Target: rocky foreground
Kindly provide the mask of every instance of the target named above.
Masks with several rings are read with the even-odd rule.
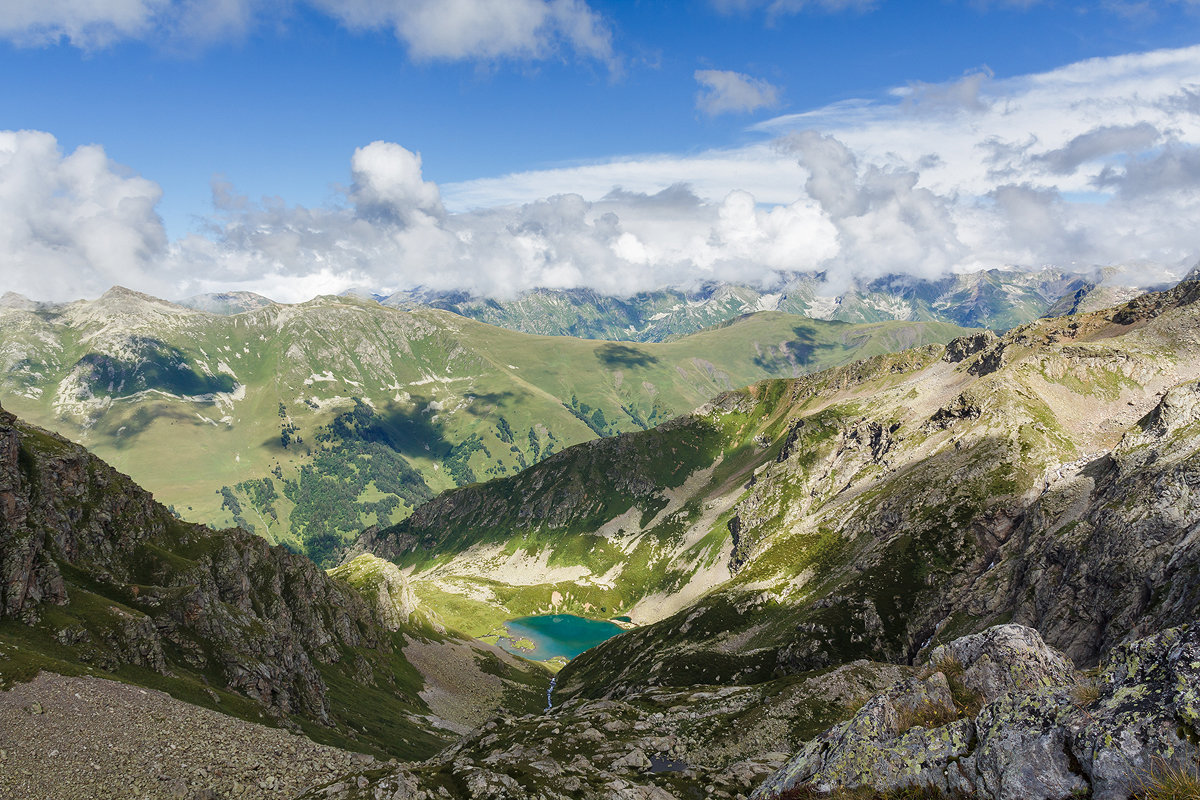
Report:
[[[925,665],[913,668],[860,664],[809,678],[830,693],[807,698],[811,704],[837,697],[847,718],[802,743],[784,764],[784,755],[757,750],[762,725],[722,730],[719,706],[702,702],[722,697],[720,690],[664,714],[651,693],[622,701],[575,701],[544,715],[493,721],[422,766],[367,768],[303,795],[308,800],[417,800],[450,796],[480,798],[626,798],[640,800],[699,797],[751,797],[758,800],[864,788],[885,792],[923,786],[928,795],[1011,800],[1057,800],[1074,797],[1116,800],[1143,795],[1158,769],[1173,766],[1193,773],[1200,761],[1200,627],[1186,625],[1116,648],[1100,672],[1082,673],[1030,628],[1004,624],[934,649]],[[903,674],[883,692],[854,702],[854,681],[890,672]],[[734,759],[723,759],[703,742],[707,730],[709,740],[732,738]],[[691,708],[691,735],[685,731],[684,708]]]
[[[182,800],[215,800],[219,798],[290,798],[312,785],[327,783],[339,774],[376,765],[371,757],[317,744],[303,736],[237,719],[184,702],[157,691],[103,679],[42,673],[34,680],[0,693],[0,798],[28,800],[156,800],[167,797]]]

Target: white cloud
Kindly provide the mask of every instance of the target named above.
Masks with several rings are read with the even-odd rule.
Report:
[[[170,0],[42,0],[38,2],[23,0],[0,0],[0,35],[22,45],[37,45],[53,43],[64,40],[77,47],[88,49],[107,46],[118,40],[143,36],[153,29],[155,18],[170,6]]]
[[[167,242],[162,223],[154,209],[162,193],[157,184],[136,176],[110,161],[100,146],[84,146],[65,156],[52,135],[34,131],[0,131],[0,259],[6,287],[39,298],[96,295],[117,282],[166,293],[172,286],[157,273],[156,264],[166,251]]]
[[[1102,126],[1076,136],[1060,148],[1037,155],[1036,160],[1044,164],[1053,172],[1059,174],[1071,174],[1083,164],[1117,154],[1137,153],[1145,151],[1157,142],[1162,135],[1151,123],[1143,121],[1135,124],[1115,126]]]
[[[168,244],[153,210],[159,187],[119,168],[94,146],[63,156],[48,133],[0,134],[0,243],[10,287],[47,298],[63,280],[71,295],[94,293],[116,282],[175,297],[208,290],[246,288],[289,301],[354,287],[394,290],[421,285],[507,296],[535,286],[581,286],[617,294],[718,279],[769,284],[785,271],[822,269],[837,283],[895,273],[935,276],[944,272],[1010,265],[1094,265],[1149,260],[1171,265],[1194,260],[1200,250],[1200,119],[1190,101],[1200,86],[1200,47],[1081,62],[1047,73],[1000,80],[978,72],[943,85],[907,85],[881,96],[775,118],[752,128],[765,136],[759,144],[686,156],[660,154],[439,186],[423,178],[420,156],[393,142],[368,143],[349,156],[350,185],[340,205],[321,208],[254,204],[217,180],[209,232]]]
[[[510,0],[500,3],[489,0],[310,0],[316,5],[351,28],[368,29],[375,28],[390,29],[416,59],[493,59],[505,57],[542,58],[559,42],[567,43],[579,53],[598,58],[611,57],[610,34],[602,19],[582,0]]]
[[[611,32],[605,20],[583,0],[311,0],[38,0],[0,0],[0,37],[27,47],[66,42],[85,50],[103,48],[123,40],[135,39],[165,44],[184,42],[206,44],[245,34],[263,18],[285,16],[296,5],[313,6],[353,30],[389,29],[417,60],[454,60],[543,59],[566,48],[586,57],[613,62]]]
[[[743,113],[778,105],[780,89],[766,81],[737,72],[725,70],[696,70],[693,77],[702,86],[696,97],[696,107],[706,114],[713,116],[724,113]]]
[[[279,13],[287,4],[281,0],[49,0],[34,3],[23,0],[0,0],[0,37],[22,46],[44,46],[64,42],[81,49],[90,51],[104,48],[125,40],[152,40],[170,48],[185,44],[206,44],[238,37],[246,33],[267,12]]]
[[[873,165],[860,166],[855,155],[839,141],[811,130],[791,135],[781,146],[796,154],[810,175],[805,187],[809,196],[819,203],[838,232],[838,248],[823,265],[841,279],[853,275],[870,278],[895,273],[909,273],[931,278],[945,273],[957,265],[967,250],[959,239],[949,200],[917,186],[919,174],[902,168],[883,168]]]
[[[353,184],[350,197],[361,217],[368,219],[379,219],[401,222],[411,222],[416,214],[443,217],[444,213],[437,184],[422,180],[421,157],[397,144],[377,141],[355,150],[351,161]]]

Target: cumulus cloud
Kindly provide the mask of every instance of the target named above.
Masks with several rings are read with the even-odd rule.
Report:
[[[353,30],[389,30],[417,60],[452,60],[541,59],[567,47],[582,56],[612,61],[612,34],[607,22],[583,0],[507,0],[501,3],[484,0],[44,0],[34,3],[23,0],[0,0],[0,36],[20,45],[35,46],[64,42],[88,50],[106,47],[119,41],[133,39],[162,43],[189,42],[208,43],[244,34],[266,16],[277,17],[302,4],[319,10]]]
[[[73,295],[95,293],[115,282],[174,297],[205,291],[246,288],[288,301],[360,286],[383,292],[423,286],[508,297],[534,287],[586,287],[618,295],[720,279],[770,287],[789,271],[822,271],[835,286],[893,273],[935,277],[947,271],[1013,266],[1117,264],[1148,259],[1170,265],[1194,262],[1200,250],[1200,119],[1181,98],[1180,89],[1200,85],[1200,47],[1080,62],[1051,72],[1003,80],[973,75],[940,85],[904,86],[875,100],[850,101],[757,124],[763,142],[688,156],[664,154],[438,186],[423,177],[421,156],[398,143],[371,142],[348,154],[349,181],[336,204],[314,208],[248,200],[222,179],[213,182],[214,211],[206,231],[168,244],[154,210],[159,187],[110,162],[98,146],[63,155],[49,133],[10,132],[0,135],[0,245],[16,278],[7,287],[50,298],[61,279]]]
[[[725,113],[747,113],[761,108],[777,106],[781,89],[764,80],[733,71],[723,70],[696,70],[693,77],[702,86],[696,97],[696,107],[706,114],[712,116]]]
[[[878,0],[711,0],[713,6],[722,13],[743,12],[760,9],[765,9],[769,17],[797,13],[810,10],[818,10],[827,12],[856,11],[866,11],[874,8],[879,4]]]
[[[4,0],[0,5],[0,35],[25,46],[53,43],[64,39],[74,45],[85,49],[105,46],[117,40],[141,36],[151,28],[154,18],[168,4],[169,0],[54,0],[38,3],[30,3],[19,0]]]
[[[786,272],[813,269],[836,251],[836,233],[817,204],[806,198],[787,205],[761,207],[749,193],[735,190],[719,201],[704,201],[685,185],[673,185],[653,194],[617,189],[594,201],[569,192],[518,205],[447,214],[437,202],[436,187],[421,178],[418,157],[395,144],[375,143],[357,151],[351,163],[354,180],[345,209],[271,207],[249,204],[221,182],[213,190],[230,209],[206,236],[190,236],[175,245],[163,268],[176,279],[177,295],[235,287],[255,290],[283,300],[303,300],[315,293],[367,286],[382,292],[422,286],[438,289],[465,289],[492,296],[509,297],[533,287],[564,288],[587,287],[619,296],[665,285],[695,285],[710,280],[736,280],[772,284]]]
[[[966,251],[957,234],[949,200],[917,186],[919,174],[911,170],[859,164],[855,155],[839,140],[813,131],[803,131],[790,136],[781,145],[795,154],[810,173],[805,189],[824,211],[837,231],[838,249],[825,266],[839,277],[876,277],[899,272],[934,278],[956,266]]]
[[[568,44],[580,53],[599,58],[611,57],[611,35],[605,22],[582,0],[510,0],[501,4],[485,0],[311,0],[316,5],[351,28],[389,29],[406,45],[417,59],[446,59],[518,57],[541,58],[559,42]]]
[[[1071,174],[1082,164],[1112,155],[1143,152],[1157,142],[1161,135],[1154,125],[1144,121],[1132,125],[1099,127],[1074,137],[1062,147],[1037,155],[1036,160],[1044,164],[1053,172],[1060,174]]]
[[[100,146],[83,146],[64,156],[52,134],[33,131],[0,131],[0,256],[6,287],[32,296],[63,299],[64,290],[74,296],[98,294],[114,284],[125,283],[160,292],[169,291],[171,284],[158,273],[157,263],[168,248],[163,224],[154,209],[162,194],[159,186],[111,162]]]
[[[208,43],[240,36],[253,26],[260,15],[275,5],[269,0],[50,0],[34,3],[17,0],[0,0],[0,37],[22,46],[42,46],[65,42],[83,50],[101,49],[128,39],[156,41],[171,47],[183,42]]]
[[[366,219],[411,223],[416,215],[426,215],[441,218],[444,214],[438,187],[434,183],[422,180],[421,157],[394,143],[376,141],[366,146],[356,149],[351,160],[352,189],[349,195],[359,215]]]

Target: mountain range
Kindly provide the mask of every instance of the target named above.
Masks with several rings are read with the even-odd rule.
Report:
[[[402,308],[436,307],[497,326],[530,333],[645,342],[664,341],[689,334],[748,313],[771,310],[820,319],[858,323],[886,321],[942,321],[966,327],[1005,330],[1044,316],[1099,309],[1130,299],[1149,285],[1170,286],[1175,278],[1152,265],[1128,265],[1079,272],[1048,267],[1039,270],[999,269],[949,274],[933,279],[904,275],[891,275],[869,280],[855,279],[836,290],[824,273],[791,273],[770,288],[715,282],[691,289],[667,288],[619,299],[588,289],[535,290],[511,299],[477,296],[465,291],[407,290],[385,296],[373,296],[385,305]]]
[[[586,425],[582,382],[556,408],[591,432],[485,481],[432,481],[401,451],[370,395],[352,395],[316,428],[292,421],[286,397],[342,351],[333,334],[345,326],[368,354],[394,341],[408,349],[371,364],[324,366],[340,384],[416,364],[442,378],[483,375],[466,342],[543,392],[517,354],[541,340],[435,311],[400,311],[345,297],[215,316],[116,290],[95,303],[51,309],[7,299],[3,323],[8,386],[0,425],[0,676],[9,687],[46,670],[76,679],[119,679],[243,719],[287,727],[378,760],[332,771],[307,786],[306,798],[992,797],[997,800],[1192,796],[1200,776],[1200,280],[1109,307],[1034,320],[1003,333],[934,323],[817,324],[771,311],[663,345],[568,340],[603,385],[633,409],[624,428]],[[331,570],[246,532],[186,523],[93,454],[13,415],[13,402],[95,432],[130,395],[227,407],[233,442],[286,434],[321,446],[289,482],[339,474],[338,462],[320,455],[347,441],[389,445],[424,483],[399,479],[412,510],[330,544]],[[517,617],[551,612],[622,621],[627,629],[556,669],[513,657],[478,640]],[[679,395],[712,387],[708,399],[663,421],[646,417],[645,394],[619,395],[632,378]],[[248,791],[206,768],[180,779],[184,797]],[[53,761],[1,733],[0,758],[19,758],[31,787]],[[754,351],[785,378],[714,368],[723,349],[734,365]],[[276,414],[270,428],[235,427],[253,402]],[[364,445],[345,460],[354,476],[387,454]],[[518,406],[493,398],[516,445]],[[36,699],[22,712],[34,727],[53,715]],[[76,407],[34,390],[68,385]],[[762,344],[773,326],[792,332],[773,352]],[[95,743],[109,736],[102,713],[87,722]],[[249,796],[274,796],[275,777],[250,787]],[[152,430],[165,411],[142,405]],[[180,748],[198,747],[180,727]]]
[[[515,472],[575,443],[657,424],[700,405],[716,393],[766,377],[795,375],[880,352],[954,338],[962,329],[945,323],[886,322],[855,326],[766,311],[670,343],[638,344],[528,335],[490,326],[438,309],[399,310],[351,297],[323,297],[293,307],[271,303],[232,315],[198,311],[116,287],[96,300],[53,306],[7,294],[0,302],[0,382],[5,406],[36,423],[74,437],[143,484],[185,519],[222,526],[235,524],[324,561],[366,526],[391,524],[443,489]]]

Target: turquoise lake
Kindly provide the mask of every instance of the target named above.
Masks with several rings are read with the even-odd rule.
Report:
[[[558,656],[571,659],[588,649],[622,632],[622,628],[611,622],[593,620],[567,614],[531,616],[507,621],[505,625],[509,632],[509,637],[499,639],[499,646],[511,653],[533,660],[546,660]],[[513,641],[526,637],[535,644],[534,650],[522,650],[512,646]]]

